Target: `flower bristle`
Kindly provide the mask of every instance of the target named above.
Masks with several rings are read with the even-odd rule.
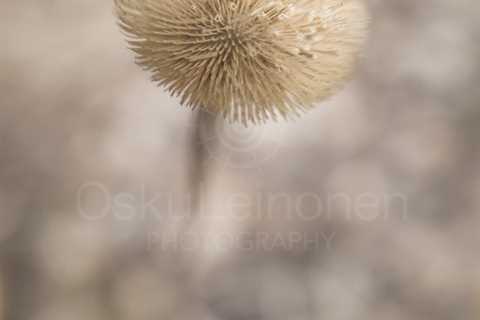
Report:
[[[136,62],[152,73],[152,80],[164,87],[173,95],[181,97],[181,103],[192,108],[202,108],[207,111],[222,114],[227,119],[244,123],[256,123],[280,117],[289,118],[309,109],[317,102],[331,95],[350,77],[355,61],[366,35],[367,15],[362,0],[138,0],[115,0],[119,24],[127,35],[130,47],[136,54]]]

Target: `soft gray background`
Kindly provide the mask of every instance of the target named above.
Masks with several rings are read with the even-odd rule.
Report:
[[[206,150],[207,179],[201,181],[203,213],[191,219],[189,171],[192,163],[191,140],[194,116],[148,80],[148,76],[136,66],[114,21],[111,2],[59,0],[27,1],[1,1],[0,7],[0,320],[149,319],[383,319],[480,319],[480,125],[480,5],[470,0],[416,0],[369,1],[372,15],[371,36],[354,81],[336,96],[295,122],[270,124],[246,130],[217,124],[214,131],[205,130],[202,147]],[[239,239],[265,235],[297,235],[318,241],[312,246],[299,245],[292,248],[239,248]],[[188,229],[194,235],[214,238],[205,242],[191,237],[176,248],[163,248],[160,236]],[[406,206],[358,205],[358,199],[382,200],[393,195],[405,200]],[[328,205],[329,197],[341,194],[352,206]],[[103,212],[106,197],[118,200],[107,213]],[[270,207],[267,200],[275,196],[283,198]],[[328,244],[319,235],[334,237]],[[144,205],[153,198],[154,208]]]

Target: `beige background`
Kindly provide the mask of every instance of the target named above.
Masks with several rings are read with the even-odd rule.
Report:
[[[203,211],[192,219],[190,177],[193,115],[148,80],[148,75],[136,67],[114,20],[111,2],[58,0],[29,1],[1,1],[0,7],[0,319],[16,320],[137,319],[417,319],[480,319],[480,163],[479,159],[480,117],[479,4],[473,1],[421,0],[368,1],[372,12],[371,37],[355,78],[343,91],[297,121],[247,129],[217,124],[203,136],[207,177],[201,183]],[[311,244],[269,247],[265,238],[299,236]],[[189,229],[187,240],[163,248],[162,236]],[[262,236],[259,247],[239,246],[241,240],[248,244]]]

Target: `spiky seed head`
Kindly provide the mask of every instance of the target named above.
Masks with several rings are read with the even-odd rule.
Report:
[[[181,103],[194,108],[199,107],[211,112],[220,113],[230,120],[255,123],[279,116],[288,118],[310,108],[315,103],[329,96],[349,78],[357,55],[365,39],[367,22],[367,16],[363,0],[129,0],[115,0],[120,25],[127,35],[131,49],[136,53],[137,63],[152,73],[152,79],[176,96],[181,96]]]

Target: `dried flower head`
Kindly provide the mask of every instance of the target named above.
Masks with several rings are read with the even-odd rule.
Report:
[[[129,0],[115,0],[121,27],[127,34],[131,48],[137,55],[137,63],[153,73],[152,79],[168,89],[174,95],[182,97],[182,103],[193,108],[200,107],[212,112],[221,113],[228,119],[245,123],[263,121],[280,115],[287,118],[309,108],[316,102],[330,95],[343,84],[349,76],[366,33],[367,18],[363,0]]]

